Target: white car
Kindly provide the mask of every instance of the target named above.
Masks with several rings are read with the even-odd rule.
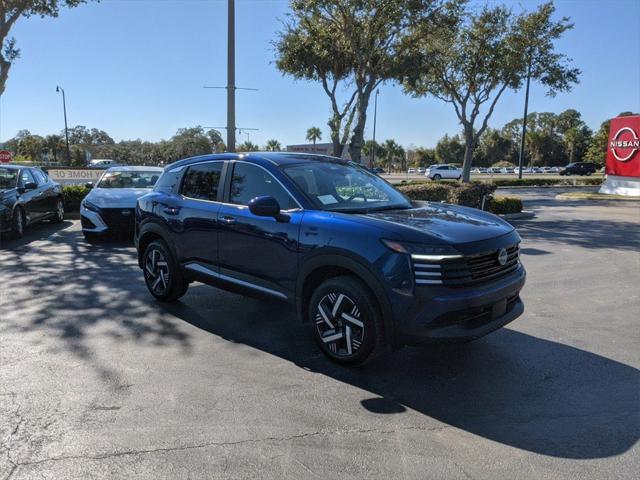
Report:
[[[500,169],[500,173],[507,174],[511,174],[515,173],[515,169],[512,167],[505,167]]]
[[[95,159],[90,161],[88,167],[97,168],[101,168],[106,169],[117,166],[120,166],[120,164],[114,160],[108,159]]]
[[[424,167],[420,167],[417,169],[417,173],[420,174],[424,174],[426,170],[425,169]]]
[[[551,167],[550,169],[550,173],[560,173],[561,170],[560,167]]]
[[[416,172],[415,168],[409,168],[407,172],[409,174],[415,174]]]
[[[551,173],[551,167],[546,166],[541,168],[541,173]]]
[[[447,165],[435,165],[430,167],[426,170],[425,175],[429,178],[433,180],[437,181],[441,179],[460,179],[462,175],[462,169],[455,166]]]
[[[486,170],[486,173],[491,174],[497,174],[501,173],[501,169],[496,167],[491,167]]]

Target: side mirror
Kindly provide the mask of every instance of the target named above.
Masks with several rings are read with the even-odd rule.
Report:
[[[249,202],[249,210],[254,215],[264,217],[272,217],[281,222],[288,222],[289,217],[280,213],[280,206],[277,200],[271,196],[261,196],[253,199]]]
[[[87,182],[84,186],[88,189],[92,189],[94,186],[93,182]]]
[[[24,191],[33,190],[37,188],[37,184],[33,182],[26,182],[24,185]]]

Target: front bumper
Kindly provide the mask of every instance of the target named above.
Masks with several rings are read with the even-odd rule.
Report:
[[[83,232],[87,232],[99,234],[101,233],[105,233],[108,231],[108,227],[98,212],[85,208],[82,203],[80,209],[81,223]]]
[[[407,344],[422,344],[426,343],[466,341],[483,336],[503,326],[519,317],[524,312],[524,305],[519,295],[525,283],[526,275],[525,268],[521,266],[511,274],[490,283],[465,288],[437,287],[422,287],[416,289],[414,302],[400,321],[395,322],[399,342]]]

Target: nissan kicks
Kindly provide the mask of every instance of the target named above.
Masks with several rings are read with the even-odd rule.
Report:
[[[354,163],[326,156],[281,153],[211,154],[179,161],[167,167],[152,192],[138,199],[135,240],[139,262],[149,292],[160,301],[175,301],[186,293],[190,283],[196,281],[239,293],[282,300],[294,306],[299,318],[310,325],[319,348],[332,360],[346,364],[361,364],[374,358],[391,345],[470,341],[496,330],[521,315],[524,308],[519,294],[525,283],[525,271],[519,259],[520,236],[511,225],[491,214],[470,208],[439,203],[411,202],[383,179]]]

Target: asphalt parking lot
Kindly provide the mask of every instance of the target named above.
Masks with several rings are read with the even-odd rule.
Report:
[[[363,369],[346,369],[331,364],[319,353],[306,329],[280,304],[248,299],[195,284],[181,302],[169,307],[155,302],[146,291],[131,244],[113,242],[92,246],[84,243],[77,220],[32,228],[22,241],[1,241],[0,258],[0,479],[186,478],[376,478],[529,479],[556,478],[637,479],[640,466],[640,205],[629,203],[564,202],[553,199],[557,189],[526,189],[510,192],[521,196],[538,217],[516,222],[523,239],[523,260],[530,275],[524,292],[525,314],[506,328],[467,346],[402,349]]]

